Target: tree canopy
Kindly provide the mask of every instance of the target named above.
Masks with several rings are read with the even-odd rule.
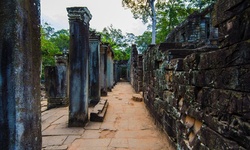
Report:
[[[158,44],[165,41],[166,36],[170,33],[172,29],[173,29],[179,24],[186,19],[188,15],[192,14],[195,11],[200,11],[202,10],[213,3],[217,1],[215,0],[155,0],[155,1],[156,23],[155,30],[156,28],[156,42],[154,43]],[[141,19],[143,23],[147,23],[149,28],[154,28],[153,19],[151,23],[147,20],[151,17],[152,19],[152,12],[150,12],[150,6],[149,4],[150,0],[122,0],[122,3],[125,8],[129,8],[133,14],[135,19]],[[150,44],[149,37],[150,34],[155,35],[150,31],[146,31],[141,35],[136,37],[136,39],[137,49],[141,52],[147,49],[147,45],[149,45]]]
[[[122,3],[123,7],[128,8],[130,8],[132,13],[133,13],[135,19],[139,19],[138,18],[142,19],[143,23],[148,23],[149,18],[151,18],[152,22],[152,39],[151,44],[155,44],[156,32],[156,19],[155,4],[155,0],[122,0]]]
[[[130,50],[132,44],[136,44],[139,52],[146,50],[149,44],[158,44],[165,41],[166,35],[179,24],[184,21],[186,17],[195,11],[198,11],[203,9],[215,2],[217,0],[122,0],[123,7],[131,9],[135,19],[141,19],[143,22],[148,24],[148,28],[153,28],[156,30],[148,31],[150,30],[145,31],[142,35],[136,36],[132,33],[123,33],[121,29],[117,29],[113,27],[113,25],[106,27],[99,33],[101,36],[101,41],[105,43],[109,43],[113,51],[115,56],[114,60],[128,60],[130,56]],[[69,31],[64,29],[57,31],[46,22],[41,29],[41,44],[42,54],[43,66],[50,65],[54,65],[55,61],[54,56],[63,52],[69,49]],[[156,35],[155,36],[155,40],[152,40],[152,36]],[[153,21],[149,21],[150,18]]]
[[[114,25],[110,25],[109,27],[105,27],[101,33],[100,31],[101,37],[101,41],[104,43],[109,43],[109,44],[114,52],[114,60],[128,60],[130,56],[130,47],[135,41],[135,35],[131,33],[126,33],[126,35],[123,35],[122,31],[120,29],[116,29],[112,26]]]

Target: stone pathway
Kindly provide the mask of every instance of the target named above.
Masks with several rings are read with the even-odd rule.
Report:
[[[109,104],[106,116],[105,117],[104,122],[90,122],[83,128],[67,128],[68,114],[68,107],[52,109],[42,113],[42,123],[43,145],[44,150],[92,150],[121,150],[125,149],[134,150],[168,150],[172,149],[168,142],[166,137],[157,129],[143,102],[137,102],[132,100],[132,96],[134,92],[130,84],[126,82],[119,82],[110,93],[109,92],[107,97],[102,97],[102,99],[108,99]]]

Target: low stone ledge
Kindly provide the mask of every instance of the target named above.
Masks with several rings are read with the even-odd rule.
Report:
[[[132,99],[134,101],[140,102],[143,101],[143,98],[141,94],[133,94]]]
[[[107,110],[108,104],[107,100],[100,100],[98,104],[96,105],[95,106],[93,110],[91,111],[90,116],[90,121],[97,122],[103,122],[105,115]]]

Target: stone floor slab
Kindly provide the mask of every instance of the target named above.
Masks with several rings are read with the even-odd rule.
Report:
[[[106,149],[109,145],[111,141],[111,139],[78,139],[74,141],[70,147],[70,149],[68,150],[74,150],[78,148],[97,147],[106,147]]]
[[[75,140],[81,138],[81,136],[79,136],[69,135],[66,139],[63,144],[64,145],[70,146]]]
[[[100,136],[101,131],[99,130],[85,130],[85,131],[81,138],[86,139],[98,139]]]
[[[99,130],[101,127],[102,123],[98,122],[90,122],[92,121],[88,122],[84,128],[87,130]]]
[[[114,139],[116,138],[112,139],[110,145],[109,146],[116,148],[129,148],[128,139],[124,138],[125,139]]]
[[[42,149],[44,150],[67,150],[68,148],[68,146],[66,145],[61,145],[59,146],[49,146],[45,148]]]
[[[168,150],[169,148],[165,146],[165,145],[162,141],[157,138],[152,138],[154,139],[150,138],[152,139],[128,139],[129,147],[131,149],[136,149],[151,150]]]
[[[47,136],[58,135],[82,135],[84,131],[84,130],[83,128],[79,128],[73,127],[71,128],[58,128],[60,129],[56,128],[49,128],[44,131],[43,132],[42,134]]]
[[[66,140],[67,136],[44,136],[42,142],[43,147],[54,146],[58,146],[62,145],[65,140]]]

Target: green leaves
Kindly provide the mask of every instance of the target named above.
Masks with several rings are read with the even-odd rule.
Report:
[[[161,1],[156,4],[157,14],[157,18],[158,22],[157,27],[157,43],[164,42],[165,39],[167,35],[173,29],[183,21],[184,21],[187,16],[191,14],[194,10],[187,7],[187,5],[186,1],[182,0],[170,0],[168,1]]]
[[[122,3],[123,7],[128,8],[130,8],[132,13],[133,13],[135,19],[139,19],[138,18],[142,19],[143,23],[148,23],[149,19],[151,19],[152,23],[152,42],[150,43],[155,44],[156,30],[156,19],[155,4],[155,0],[122,0]]]
[[[212,4],[216,2],[218,0],[188,0],[189,3],[187,4],[189,4],[188,7],[191,8],[198,10],[202,10]]]
[[[186,19],[186,17],[193,13],[195,11],[199,9],[203,9],[208,6],[215,2],[217,0],[161,0],[122,0],[123,7],[131,9],[132,14],[133,12],[134,18],[139,18],[140,20],[141,18],[144,23],[148,23],[149,22],[148,18],[152,17],[152,13],[150,12],[150,8],[152,9],[153,8],[149,6],[155,1],[156,17],[157,22],[156,27],[156,44],[158,44],[165,41],[166,36],[178,25]],[[153,32],[147,31],[146,31],[140,36],[136,37],[136,39],[137,49],[141,52],[146,49],[149,44],[150,44],[149,39],[149,35]],[[147,26],[153,29],[154,27],[153,21],[152,19],[152,23]],[[153,38],[153,33],[152,36]]]
[[[146,31],[141,35],[136,37],[136,42],[135,42],[137,46],[137,50],[140,52],[146,51],[145,50],[149,47],[147,46],[150,45],[151,41],[151,33],[150,31]]]
[[[104,43],[109,43],[114,53],[114,60],[128,60],[130,56],[130,47],[135,40],[135,35],[131,33],[126,33],[126,35],[123,35],[122,31],[120,29],[116,29],[111,25],[108,27],[104,28],[102,32],[100,33],[101,35],[101,41]]]
[[[69,49],[69,31],[64,29],[60,30],[55,32],[53,27],[52,27],[47,23],[46,23],[42,26],[41,31],[41,44],[42,56],[43,64],[44,66],[53,65],[55,64],[55,58],[54,60],[55,55],[62,54],[63,51]]]
[[[47,23],[45,23],[41,28],[41,42],[42,60],[42,79],[43,77],[43,70],[45,66],[51,66],[55,65],[55,56],[62,53],[64,49],[68,50],[69,46],[69,34],[67,30],[60,30],[55,32],[53,28]]]
[[[122,0],[122,5],[123,7],[131,9],[131,11],[133,14],[135,19],[142,19],[143,22],[146,23],[148,22],[148,19],[151,15],[151,13],[149,5],[149,0]]]

